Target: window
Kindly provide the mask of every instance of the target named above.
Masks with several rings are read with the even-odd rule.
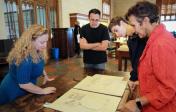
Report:
[[[176,21],[176,1],[174,0],[157,0],[157,2],[156,0],[157,4],[161,4],[158,6],[160,7],[161,17],[161,21]]]
[[[5,22],[6,28],[8,32],[8,37],[11,38],[16,38],[20,36],[24,30],[31,26],[33,24],[40,24],[50,29],[50,27],[48,26],[54,27],[58,26],[59,20],[55,18],[58,17],[58,14],[56,9],[58,9],[58,0],[3,0],[4,2],[4,9],[5,7],[3,14],[4,12]]]
[[[32,25],[33,23],[34,25],[34,16],[33,9],[33,5],[28,3],[24,3],[22,4],[22,8],[24,23],[24,28],[26,29]]]
[[[46,16],[45,7],[41,6],[37,6],[37,23],[42,25],[45,26],[46,26]]]
[[[156,0],[156,4],[160,4],[157,6],[159,6],[161,14],[160,21],[161,23],[165,24],[167,30],[171,32],[176,32],[176,0]]]
[[[166,27],[166,29],[170,32],[176,32],[176,21],[162,21],[162,22]]]
[[[111,2],[110,0],[102,0],[102,17],[103,19],[107,19],[110,20],[111,4],[110,6]]]
[[[5,7],[4,18],[5,16],[5,22],[6,28],[8,32],[8,38],[10,39],[14,39],[18,37],[19,37],[18,21],[17,8],[16,2],[5,1],[4,3]]]
[[[50,8],[50,27],[52,28],[56,28],[56,9],[54,8]]]

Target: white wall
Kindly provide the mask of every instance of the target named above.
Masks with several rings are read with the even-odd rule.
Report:
[[[4,1],[2,0],[0,0],[0,40],[3,39],[7,39],[7,33],[5,25],[5,21],[4,18],[5,20],[4,15],[4,9],[5,11]]]
[[[69,14],[72,13],[79,13],[88,15],[89,10],[93,8],[96,8],[100,10],[101,12],[102,10],[102,0],[59,0],[59,7],[60,5],[59,9],[60,7],[59,20],[60,20],[59,24],[61,28],[70,27],[70,19]]]
[[[143,0],[112,0],[112,4],[113,10],[112,17],[119,16],[124,16],[127,12],[130,7],[136,4],[136,2],[141,1]],[[156,3],[156,0],[146,0],[151,2],[153,3]]]
[[[101,12],[102,10],[102,0],[59,0],[59,6],[60,10],[59,15],[59,27],[63,28],[68,27],[70,27],[70,19],[69,14],[72,13],[78,13],[85,14],[87,15],[89,10],[93,8],[96,8],[100,10]],[[141,0],[111,0],[111,8],[112,6],[111,11],[112,17],[119,16],[124,16],[130,7],[134,5],[137,1],[143,1]],[[156,0],[147,0],[153,3],[156,3]]]

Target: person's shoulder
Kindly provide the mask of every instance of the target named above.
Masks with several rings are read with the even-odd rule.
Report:
[[[104,28],[102,29],[107,29],[107,26],[106,26],[102,24],[101,23],[99,27]]]
[[[18,66],[20,66],[21,68],[21,66],[25,67],[28,66],[28,67],[32,65],[33,61],[32,62],[32,57],[28,56],[28,57],[21,59],[21,60]],[[15,61],[12,63],[15,64]]]
[[[161,36],[157,37],[159,38],[155,40],[157,41],[154,41],[154,43],[160,45],[158,46],[167,47],[165,46],[171,47],[171,46],[175,48],[176,48],[175,46],[176,42],[176,40],[170,32],[167,32],[165,33]]]
[[[108,28],[105,26],[106,25],[100,24],[98,28],[99,29],[103,32],[108,32]]]
[[[90,26],[89,24],[86,24],[82,26],[82,29],[87,28],[91,27]]]

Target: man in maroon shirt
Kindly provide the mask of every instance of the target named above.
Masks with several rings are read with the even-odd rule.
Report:
[[[146,45],[142,55],[139,62],[138,70],[139,90],[140,94],[139,98],[136,98],[136,100],[131,100],[125,104],[123,108],[122,107],[121,112],[140,112],[138,111],[147,112],[176,112],[176,59],[174,59],[176,56],[176,41],[172,34],[170,33],[166,30],[164,25],[158,23],[159,19],[159,13],[158,8],[156,5],[146,1],[142,1],[144,2],[139,2],[128,10],[127,16],[130,22],[134,27],[137,34],[139,34],[143,32],[146,32],[148,36],[146,37],[149,37]]]

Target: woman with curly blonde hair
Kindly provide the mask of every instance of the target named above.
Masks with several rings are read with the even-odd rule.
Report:
[[[7,60],[9,64],[9,71],[8,73],[1,83],[0,88],[0,104],[4,104],[14,100],[18,97],[22,96],[28,93],[28,92],[36,94],[48,94],[52,93],[56,91],[56,87],[50,87],[42,88],[36,85],[35,86],[38,77],[43,73],[45,77],[45,81],[49,81],[53,79],[49,79],[45,71],[44,70],[44,65],[47,59],[47,55],[46,51],[48,38],[48,34],[47,29],[40,25],[32,25],[29,29],[25,31],[22,35],[17,41],[12,49],[9,54]]]

